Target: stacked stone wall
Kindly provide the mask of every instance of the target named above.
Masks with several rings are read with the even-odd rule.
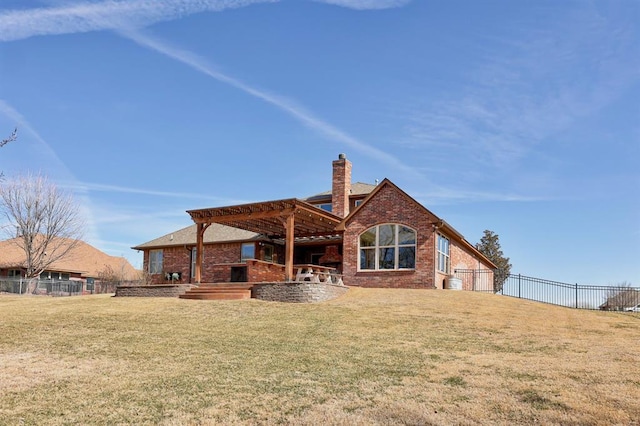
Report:
[[[306,303],[321,302],[334,299],[344,294],[348,291],[347,287],[339,285],[322,283],[298,282],[292,282],[290,283],[264,283],[254,284],[252,291],[252,297],[258,299],[268,301],[296,303]]]

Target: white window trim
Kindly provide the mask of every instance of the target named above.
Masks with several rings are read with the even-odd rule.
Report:
[[[190,278],[195,278],[196,261],[197,257],[197,247],[192,247],[191,251],[190,268]]]
[[[358,235],[357,269],[358,272],[380,272],[403,271],[414,271],[417,259],[418,234],[416,229],[401,223],[382,223],[366,229]],[[363,248],[361,246],[361,235],[373,228],[375,228],[376,235],[375,239],[376,243],[374,246],[365,247],[364,250],[373,250],[375,254],[374,262],[375,268],[373,269],[363,269],[361,263],[361,252]],[[379,228],[386,225],[395,225],[395,241],[394,245],[381,246],[378,244],[379,240]],[[380,248],[394,248],[394,269],[379,269],[379,258]],[[414,268],[399,268],[399,255],[401,247],[414,247]],[[399,244],[398,234],[401,227],[409,229],[414,232],[414,244]]]
[[[436,240],[437,264],[437,270],[442,273],[446,274],[450,274],[450,263],[451,243],[450,239],[442,234],[438,233]],[[440,240],[443,239],[447,241],[447,253],[442,252],[440,249]],[[445,266],[444,270],[440,268],[441,261],[441,255],[445,261]]]

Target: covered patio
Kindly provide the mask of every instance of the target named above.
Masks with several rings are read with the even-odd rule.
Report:
[[[197,233],[195,268],[195,283],[200,285],[202,278],[202,269],[204,246],[204,232],[211,224],[216,223],[265,235],[270,238],[283,240],[285,244],[285,257],[284,261],[285,281],[295,281],[296,273],[294,266],[294,245],[296,240],[306,240],[318,238],[339,237],[341,232],[335,230],[342,218],[296,198],[280,200],[259,202],[240,205],[192,210],[187,211],[197,226]]]

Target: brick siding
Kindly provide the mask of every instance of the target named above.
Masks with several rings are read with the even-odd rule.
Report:
[[[345,284],[351,286],[397,288],[434,288],[434,276],[435,236],[433,224],[436,219],[425,209],[405,194],[390,185],[384,185],[368,202],[361,206],[359,211],[350,220],[345,229],[343,247],[343,279]],[[359,235],[373,226],[386,223],[393,223],[400,224],[413,228],[417,233],[415,270],[409,271],[357,271]]]

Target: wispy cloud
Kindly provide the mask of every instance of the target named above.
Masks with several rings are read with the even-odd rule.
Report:
[[[0,41],[16,40],[37,35],[72,33],[102,30],[113,30],[143,46],[180,62],[225,84],[229,85],[276,107],[306,126],[332,140],[345,145],[407,174],[413,177],[422,177],[419,172],[393,156],[362,141],[316,116],[300,105],[289,99],[257,88],[221,72],[202,58],[190,51],[183,48],[178,48],[141,32],[139,28],[201,12],[219,12],[227,9],[244,7],[254,3],[275,2],[279,0],[200,0],[196,1],[176,0],[151,1],[147,0],[114,1],[91,3],[82,3],[54,8],[31,9],[23,11],[11,11],[0,14]],[[317,0],[321,2],[359,10],[378,9],[397,7],[407,4],[410,0]]]
[[[27,135],[29,140],[33,140],[37,145],[33,152],[38,154],[33,155],[33,165],[37,168],[38,162],[34,159],[38,157],[42,158],[42,163],[52,166],[64,177],[71,178],[74,176],[70,170],[40,134],[34,128],[24,116],[6,101],[0,99],[0,114],[2,114],[15,124],[14,124],[19,130],[21,140],[25,139],[23,135]]]
[[[486,40],[481,54],[474,62],[481,64],[470,70],[467,83],[457,96],[435,102],[430,105],[409,105],[406,144],[437,146],[444,157],[460,152],[468,163],[497,167],[518,163],[529,155],[539,144],[560,142],[552,139],[580,120],[601,109],[625,93],[626,88],[638,81],[640,74],[640,57],[628,57],[620,52],[639,51],[637,29],[617,27],[589,6],[575,10],[568,16],[559,16],[554,24],[540,28],[537,23],[519,23],[508,31],[512,33],[512,38],[499,40]]]
[[[313,0],[317,2],[345,7],[358,10],[368,10],[385,9],[401,7],[411,2],[413,0]]]
[[[191,199],[206,200],[218,203],[222,203],[235,204],[248,201],[233,199],[233,200],[196,193],[178,192],[163,191],[132,187],[127,187],[112,185],[84,182],[73,182],[71,183],[63,183],[61,186],[81,192],[104,192],[129,194],[146,195],[160,197]]]
[[[0,41],[7,41],[18,40],[40,35],[53,35],[78,33],[126,28],[137,28],[177,19],[193,14],[205,12],[219,12],[224,10],[244,7],[257,3],[272,3],[280,0],[113,0],[98,2],[82,2],[56,7],[6,11],[0,14]]]
[[[278,108],[308,127],[337,142],[342,143],[368,156],[384,163],[413,177],[423,177],[417,170],[405,164],[395,157],[383,151],[365,143],[327,122],[317,117],[303,107],[286,98],[251,86],[235,78],[229,76],[221,72],[203,58],[186,49],[178,48],[135,30],[121,30],[119,33],[144,47],[151,49],[180,62],[216,80],[229,85]]]
[[[236,9],[259,3],[277,3],[282,0],[111,0],[103,1],[78,2],[56,7],[46,7],[21,10],[8,10],[0,13],[0,41],[10,41],[19,40],[35,36],[68,34],[128,28],[143,28],[154,24],[178,19],[191,15],[206,12],[219,12],[230,9]],[[401,7],[412,0],[313,0],[319,2],[359,10],[374,10]]]

